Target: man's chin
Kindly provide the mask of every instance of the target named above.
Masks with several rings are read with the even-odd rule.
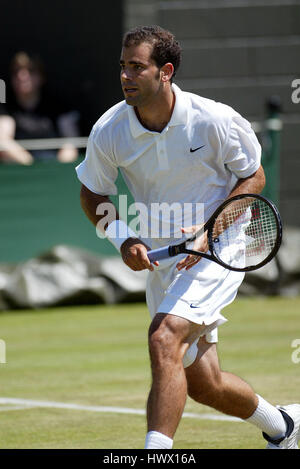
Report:
[[[132,106],[136,106],[137,104],[137,102],[138,100],[132,97],[128,96],[124,98],[126,99],[125,100],[128,105]]]

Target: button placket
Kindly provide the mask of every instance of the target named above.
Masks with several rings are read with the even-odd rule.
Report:
[[[165,137],[164,135],[160,135],[157,139],[156,142],[157,154],[158,162],[158,166],[160,170],[168,170],[169,166],[167,150],[166,144]]]

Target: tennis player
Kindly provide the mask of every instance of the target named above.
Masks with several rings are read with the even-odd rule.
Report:
[[[111,207],[109,196],[117,194],[116,180],[119,167],[136,202],[143,203],[148,209],[148,218],[140,221],[145,226],[161,221],[165,228],[143,240],[121,220],[117,212],[114,218],[104,224],[106,235],[121,253],[124,262],[135,271],[149,269],[146,293],[147,301],[152,319],[149,331],[149,348],[152,372],[152,384],[148,399],[147,412],[148,432],[146,436],[145,449],[172,448],[174,436],[183,412],[187,395],[196,401],[230,415],[238,417],[258,427],[267,441],[267,448],[297,448],[300,435],[300,405],[292,404],[282,407],[275,407],[260,396],[242,379],[220,369],[216,347],[218,327],[226,321],[221,310],[234,299],[245,274],[228,270],[208,260],[184,256],[150,264],[146,251],[178,242],[178,232],[186,233],[195,230],[193,221],[188,225],[175,217],[167,221],[162,215],[156,219],[151,209],[154,204],[192,204],[197,207],[204,204],[204,217],[206,221],[219,204],[229,197],[242,193],[259,193],[265,185],[264,172],[260,164],[261,148],[249,123],[229,106],[181,90],[172,82],[181,61],[181,48],[171,33],[157,26],[146,26],[133,29],[124,35],[120,62],[121,70],[121,84],[125,99],[108,110],[95,124],[90,135],[85,159],[77,168],[78,177],[82,184],[81,204],[89,219],[97,226],[106,219],[100,206]]]

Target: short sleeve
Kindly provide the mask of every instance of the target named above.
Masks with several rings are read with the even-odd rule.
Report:
[[[115,182],[118,175],[118,171],[117,167],[109,156],[101,149],[98,141],[97,140],[97,134],[94,129],[93,129],[89,137],[85,159],[76,167],[77,176],[81,183],[87,187],[91,191],[97,194],[104,195],[117,195],[117,188]]]
[[[231,172],[235,174],[239,178],[245,178],[251,176],[260,167],[261,161],[261,147],[255,134],[249,122],[238,114],[232,117],[231,124],[223,155],[224,155],[224,163]]]

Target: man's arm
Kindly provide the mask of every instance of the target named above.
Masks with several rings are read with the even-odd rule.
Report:
[[[0,117],[0,140],[1,144],[0,153],[0,161],[29,165],[33,163],[33,158],[31,154],[21,146],[14,140],[15,132],[15,121],[10,115],[4,115]]]
[[[262,166],[261,165],[255,173],[248,177],[243,179],[239,179],[233,189],[229,194],[228,199],[236,195],[247,193],[251,193],[258,194],[262,191],[265,185],[265,174]]]
[[[116,220],[119,220],[119,215],[114,205],[111,201],[108,196],[104,196],[91,192],[86,186],[82,185],[80,195],[81,205],[85,213],[91,222],[96,226],[101,227],[103,232],[107,230],[109,224]],[[153,267],[150,262],[147,255],[148,247],[140,240],[138,238],[130,237],[125,240],[122,244],[120,250],[124,263],[129,266],[132,270],[137,271],[146,269],[153,270]],[[105,223],[99,223],[106,215],[106,213],[111,205],[111,209],[110,213],[115,213],[115,219]],[[106,210],[99,210],[101,204],[106,204],[105,206]],[[102,214],[97,214],[97,212]]]
[[[80,136],[80,130],[78,125],[79,115],[77,111],[72,111],[60,115],[57,120],[57,124],[59,131],[60,137],[67,137],[71,138]],[[59,150],[57,154],[57,160],[64,163],[72,162],[78,158],[78,149],[73,145],[68,143],[62,146]]]
[[[116,218],[118,221],[119,217],[118,212],[113,204],[110,200],[108,196],[103,196],[95,193],[89,190],[86,186],[82,185],[81,187],[80,198],[81,205],[86,215],[91,222],[96,226],[101,219],[105,217],[105,213],[101,215],[97,215],[97,209],[99,205],[104,204],[110,204],[112,207],[112,213],[114,210],[116,214]],[[106,230],[109,223],[106,223],[103,228]]]

